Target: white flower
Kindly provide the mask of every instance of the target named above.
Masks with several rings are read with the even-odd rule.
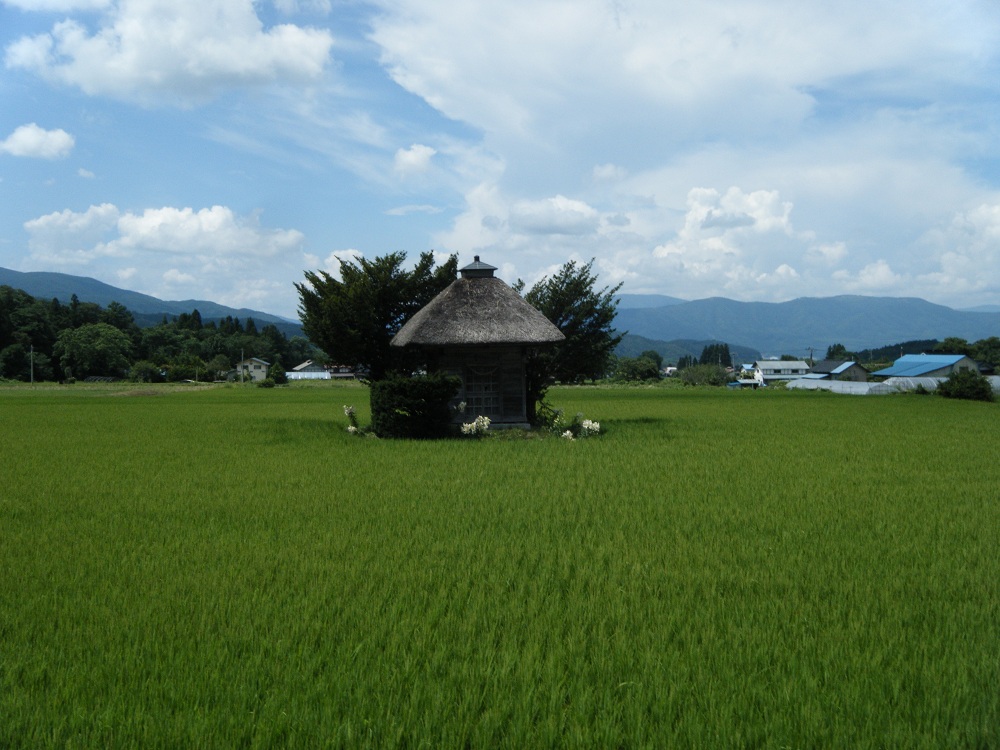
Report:
[[[582,423],[583,434],[586,436],[597,434],[600,432],[600,423],[592,420],[585,419]]]
[[[570,441],[571,441],[575,440],[573,434],[571,430],[566,430],[566,431],[562,433],[562,437]]]
[[[465,413],[465,412],[467,405],[465,401],[461,401],[463,402],[458,403],[456,407],[456,411],[459,413]]]
[[[472,423],[463,423],[461,429],[463,435],[475,435],[484,434],[488,431],[491,421],[487,416],[479,415]]]
[[[346,428],[348,433],[353,435],[358,433],[358,428],[352,425]]]
[[[343,409],[345,416],[350,417],[355,414],[355,410],[353,406],[348,405],[344,405]]]

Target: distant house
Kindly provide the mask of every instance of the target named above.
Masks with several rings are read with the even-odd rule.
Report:
[[[268,369],[271,364],[257,357],[252,357],[242,361],[237,364],[236,369],[237,377],[242,380],[262,381],[267,377]]]
[[[871,374],[876,377],[931,377],[946,378],[954,372],[960,370],[966,370],[979,371],[978,364],[968,356],[955,354],[908,354],[900,357],[891,367],[876,371]]]
[[[328,369],[333,379],[352,379],[358,377],[359,373],[363,377],[366,373],[348,365],[329,365]]]
[[[742,363],[739,369],[736,373],[736,380],[727,384],[732,388],[751,388],[755,389],[766,385],[761,371],[753,363]]]
[[[824,379],[841,381],[866,382],[869,374],[868,370],[856,362],[842,360],[826,359],[818,362],[812,366],[805,377],[815,379]]]
[[[803,361],[759,360],[753,363],[754,369],[760,372],[765,382],[777,380],[791,380],[803,377],[809,372],[809,365]]]
[[[288,380],[328,380],[332,378],[326,367],[310,359],[303,362],[285,373]]]

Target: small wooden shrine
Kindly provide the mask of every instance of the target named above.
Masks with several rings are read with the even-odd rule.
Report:
[[[465,402],[465,413],[456,413],[455,422],[468,421],[479,415],[487,416],[497,426],[527,425],[525,361],[531,351],[563,341],[565,337],[559,329],[502,280],[494,277],[495,267],[482,262],[476,255],[474,262],[460,270],[460,277],[415,314],[390,341],[392,346],[419,347],[425,356],[428,372],[441,372],[458,376],[463,384],[455,403]]]

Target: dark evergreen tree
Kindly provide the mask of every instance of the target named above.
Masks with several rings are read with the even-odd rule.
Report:
[[[306,282],[295,285],[300,295],[300,317],[306,335],[337,363],[366,368],[371,381],[381,380],[394,371],[406,371],[416,366],[411,352],[390,347],[389,343],[405,322],[456,278],[458,257],[454,255],[437,267],[432,252],[422,253],[413,270],[404,270],[405,253],[397,252],[373,259],[340,260],[340,280],[323,271],[305,273]]]
[[[712,365],[719,366],[724,368],[732,365],[731,356],[728,344],[724,343],[713,343],[704,347],[699,361],[700,365]]]
[[[567,337],[564,341],[545,351],[535,353],[526,363],[527,417],[534,422],[537,403],[542,400],[548,387],[555,381],[573,382],[604,377],[609,372],[614,350],[623,338],[624,332],[618,333],[613,327],[618,302],[615,297],[622,284],[596,289],[597,278],[592,269],[594,259],[583,266],[569,260],[554,276],[541,279],[523,297],[541,312]],[[513,287],[520,292],[525,288],[522,281]]]
[[[693,355],[682,355],[678,360],[677,367],[678,371],[682,370],[695,365],[699,363],[697,361]]]

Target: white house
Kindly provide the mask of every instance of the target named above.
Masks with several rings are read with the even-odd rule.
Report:
[[[805,361],[760,360],[753,363],[754,368],[759,371],[765,381],[782,380],[791,380],[799,378],[809,372],[809,366]]]
[[[242,361],[237,364],[236,369],[238,377],[242,380],[262,381],[267,377],[268,369],[271,364],[257,357],[252,357]]]

